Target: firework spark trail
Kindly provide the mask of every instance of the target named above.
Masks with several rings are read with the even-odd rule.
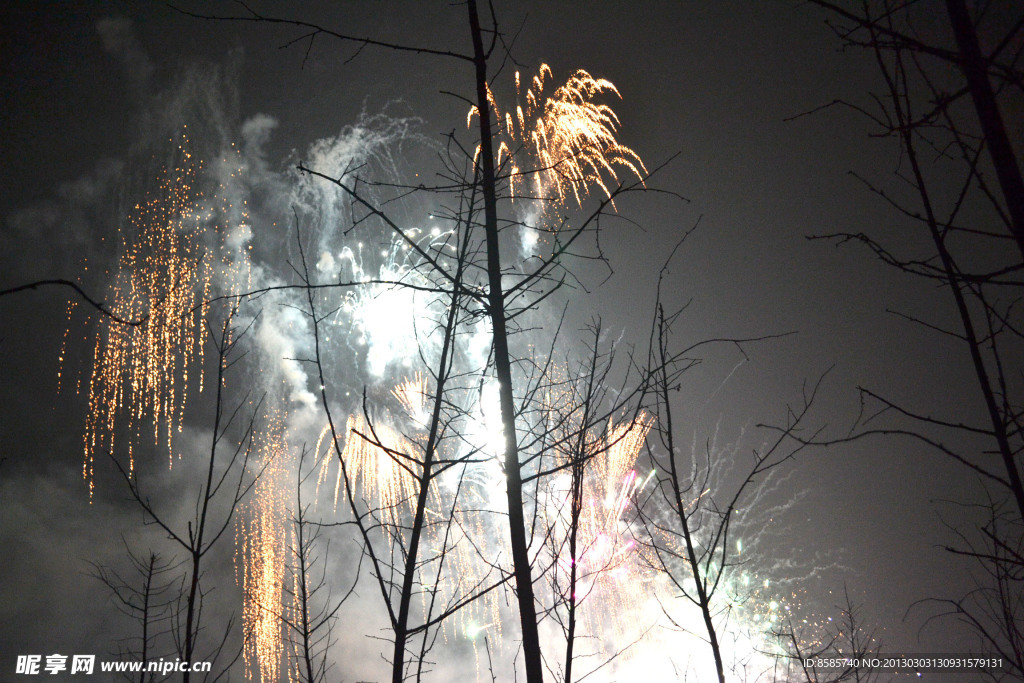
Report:
[[[399,462],[404,457],[413,462],[414,447],[402,434],[390,426],[382,423],[370,424],[363,415],[353,415],[348,418],[345,431],[346,441],[341,457],[349,467],[353,483],[359,486],[371,503],[372,508],[383,511],[392,519],[392,526],[397,526],[402,507],[410,503],[414,498],[417,486],[416,479],[410,471],[411,465]]]
[[[266,429],[260,436],[258,446],[259,459],[257,465],[262,471],[251,499],[244,507],[243,514],[236,518],[236,550],[235,557],[237,578],[243,593],[243,658],[246,679],[268,683],[278,681],[282,666],[289,671],[282,642],[283,632],[282,611],[292,606],[283,602],[285,569],[291,539],[288,507],[292,480],[290,454],[285,432],[286,416],[279,411],[268,416]]]
[[[187,135],[183,133],[177,144],[178,165],[161,173],[158,190],[136,205],[128,217],[129,229],[119,228],[121,253],[108,290],[111,309],[119,318],[146,319],[140,326],[124,326],[95,315],[94,364],[87,384],[88,410],[83,438],[83,476],[93,490],[94,456],[99,452],[115,452],[120,418],[127,418],[126,438],[130,472],[135,469],[135,451],[146,430],[152,432],[152,442],[166,448],[169,464],[174,465],[174,436],[181,432],[191,388],[203,389],[203,362],[207,333],[206,321],[215,291],[239,291],[249,283],[243,234],[249,234],[244,201],[237,207],[218,194],[208,198],[201,189],[204,162],[193,157]],[[238,161],[229,154],[219,163],[228,166]],[[69,330],[74,307],[69,307]]]
[[[88,386],[88,416],[85,430],[83,475],[92,483],[94,455],[99,451],[114,451],[118,416],[128,414],[129,467],[134,470],[134,445],[141,436],[144,419],[150,415],[154,441],[159,441],[162,427],[164,443],[171,457],[173,436],[180,431],[189,389],[189,369],[195,359],[201,362],[206,331],[203,321],[207,313],[206,298],[211,271],[210,256],[199,248],[203,221],[191,211],[194,204],[202,195],[193,188],[201,165],[187,149],[187,137],[177,145],[182,159],[175,169],[165,172],[157,195],[136,206],[130,217],[131,235],[121,230],[122,254],[111,290],[112,309],[120,316],[147,318],[146,324],[135,327],[118,326],[100,321],[95,343],[95,362]]]
[[[425,409],[428,396],[427,391],[427,383],[423,374],[418,372],[413,378],[402,381],[392,390],[392,394],[399,402],[407,415],[415,425],[421,428],[426,428],[427,415]]]
[[[345,127],[338,135],[317,140],[306,151],[302,161],[308,166],[335,177],[340,177],[352,169],[359,169],[364,173],[373,170],[385,177],[398,177],[410,145],[435,147],[415,131],[420,120],[413,118],[363,114],[356,123]],[[296,209],[304,217],[317,227],[316,243],[318,254],[329,254],[332,259],[339,244],[345,241],[339,230],[344,226],[353,224],[352,208],[347,196],[338,187],[292,170],[288,175],[287,205]]]
[[[154,442],[166,449],[170,466],[175,460],[174,437],[183,430],[186,405],[192,390],[203,391],[203,360],[212,298],[249,289],[253,281],[249,252],[252,234],[245,199],[231,200],[239,191],[224,184],[238,181],[243,171],[238,150],[231,150],[214,164],[221,184],[211,196],[197,188],[210,182],[203,162],[193,157],[187,135],[182,134],[177,146],[179,161],[173,170],[162,170],[159,188],[129,214],[130,230],[121,230],[121,255],[109,289],[113,312],[146,320],[139,326],[114,325],[104,318],[98,319],[94,350],[94,363],[88,385],[88,410],[85,429],[83,474],[93,492],[93,463],[97,451],[115,452],[120,419],[126,417],[129,472],[136,471],[135,452],[149,424]],[[244,660],[247,676],[257,671],[262,680],[276,680],[282,650],[279,614],[287,526],[284,504],[287,446],[284,440],[284,415],[275,415],[261,449],[266,467],[251,504],[249,520],[238,517],[237,542],[239,580],[243,588]]]

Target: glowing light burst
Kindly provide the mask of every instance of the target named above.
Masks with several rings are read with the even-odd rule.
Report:
[[[653,674],[674,678],[683,669],[712,675],[700,611],[685,601],[667,578],[655,569],[646,529],[639,524],[632,506],[655,473],[639,470],[637,460],[654,421],[643,414],[631,423],[609,424],[600,438],[592,438],[576,558],[566,554],[567,474],[555,476],[537,501],[539,514],[548,520],[561,553],[535,546],[530,553],[551,554],[537,566],[546,568],[547,600],[552,606],[565,598],[571,567],[577,566],[576,600],[580,625],[578,646],[581,656],[609,657],[622,650],[611,668],[623,675]],[[331,334],[348,334],[382,350],[377,368],[367,359],[366,372],[375,379],[374,436],[361,413],[350,416],[345,426],[343,455],[357,496],[382,513],[381,539],[395,548],[396,532],[408,519],[418,483],[400,461],[416,471],[416,443],[426,427],[428,387],[423,375],[393,375],[406,367],[404,346],[391,337],[410,338],[436,324],[437,310],[411,305],[411,324],[399,330],[394,324],[373,327],[356,322],[370,320],[366,307],[386,308],[376,286],[346,296]],[[435,588],[446,600],[489,582],[488,574],[508,562],[503,473],[497,459],[502,449],[494,379],[479,383],[457,435],[459,446],[448,458],[472,453],[477,462],[460,473],[456,467],[445,474],[431,493],[419,578],[421,606],[426,611],[427,597]],[[777,594],[777,586],[763,578],[771,573],[750,571],[745,565],[742,572],[731,566],[722,577],[714,608],[727,656],[735,673],[769,670],[782,654],[771,632],[793,613],[795,596],[787,600]],[[446,639],[455,635],[475,648],[479,678],[487,680],[483,635],[488,635],[493,649],[507,625],[516,621],[499,590],[461,610],[443,626]],[[386,278],[418,283],[397,240],[382,250],[353,246],[342,251],[340,261],[355,272],[366,273],[365,263],[383,259],[372,269]],[[436,577],[428,576],[435,561],[446,553],[445,570]],[[324,430],[316,446],[319,454],[329,444],[329,431]],[[448,514],[457,519],[446,540],[442,534]],[[456,485],[461,486],[459,505],[448,509]],[[321,469],[318,486],[328,483],[327,464]],[[340,472],[333,486],[335,503],[340,493]],[[486,336],[486,329],[466,339]],[[383,409],[388,402],[399,411]]]
[[[429,355],[435,350],[437,321],[446,309],[434,291],[436,284],[426,277],[405,239],[394,236],[372,249],[362,242],[344,246],[335,256],[328,252],[321,253],[319,264],[323,274],[364,284],[346,291],[325,329],[330,339],[346,340],[349,354],[362,358],[372,381],[385,383],[397,374],[406,374],[421,359],[421,349]],[[405,235],[410,240],[415,240],[420,248],[437,253],[446,247],[451,233],[436,228],[432,231],[412,227]]]
[[[632,421],[617,425],[610,422],[604,436],[590,439],[582,472],[579,518],[577,523],[575,556],[569,555],[572,518],[572,474],[564,473],[554,480],[541,501],[541,511],[554,531],[548,543],[553,565],[549,582],[553,600],[565,604],[571,599],[576,604],[588,636],[598,636],[598,651],[610,656],[607,647],[617,648],[628,634],[635,634],[647,625],[638,624],[635,616],[651,594],[650,584],[656,576],[642,555],[646,545],[637,542],[635,528],[626,513],[649,478],[637,476],[636,463],[654,419],[642,413]],[[571,585],[574,567],[576,583]]]
[[[611,96],[621,99],[621,95],[613,83],[605,79],[598,79],[582,69],[573,73],[565,83],[548,94],[548,85],[553,76],[549,66],[543,63],[523,94],[520,73],[516,71],[517,104],[514,111],[502,113],[492,93],[488,90],[489,103],[500,125],[503,138],[499,140],[496,162],[500,168],[505,167],[511,182],[514,196],[517,192],[531,193],[534,198],[551,199],[563,206],[571,202],[581,206],[593,188],[597,188],[608,198],[613,197],[610,183],[619,184],[621,172],[642,179],[648,172],[638,154],[617,139],[620,122],[611,106],[599,102],[600,98]],[[473,106],[467,117],[468,125],[479,111]],[[516,157],[521,154],[527,157],[519,162]]]
[[[389,364],[409,365],[417,350],[415,327],[417,315],[417,303],[415,294],[409,289],[385,285],[369,285],[362,294],[368,300],[367,305],[358,306],[355,321],[363,332],[360,342],[367,344],[367,367],[377,377],[383,376]]]

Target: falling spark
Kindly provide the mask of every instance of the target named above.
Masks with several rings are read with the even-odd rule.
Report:
[[[215,280],[227,291],[236,291],[249,283],[248,261],[239,244],[228,244],[227,236],[237,242],[239,233],[247,234],[245,208],[234,207],[226,199],[208,201],[197,187],[204,164],[190,153],[188,136],[182,134],[177,146],[179,160],[175,168],[162,170],[158,190],[134,207],[128,218],[128,230],[120,227],[121,253],[108,296],[113,314],[121,319],[146,320],[137,326],[120,325],[103,316],[98,316],[92,372],[87,385],[88,409],[84,434],[83,476],[93,490],[94,459],[97,452],[115,452],[119,418],[127,417],[127,449],[130,473],[135,469],[135,450],[149,424],[153,443],[163,445],[173,466],[173,440],[181,432],[190,389],[196,379],[200,393],[203,388],[203,361],[208,318]],[[205,237],[211,231],[221,240],[219,253],[205,246]]]
[[[373,424],[372,430],[364,415],[353,415],[348,418],[346,425],[346,443],[341,457],[345,462],[353,482],[357,485],[367,499],[379,509],[396,518],[401,513],[400,508],[415,496],[417,483],[409,468],[410,464],[400,464],[400,459],[412,459],[413,445],[396,430],[385,424]],[[338,478],[342,476],[339,466]]]
[[[154,443],[162,441],[171,456],[174,435],[180,432],[190,384],[189,368],[198,360],[200,369],[207,329],[203,323],[209,309],[206,303],[211,274],[210,256],[200,247],[205,222],[191,209],[201,195],[194,187],[203,163],[193,159],[184,136],[178,147],[182,159],[174,169],[163,172],[159,192],[136,206],[129,218],[131,231],[121,230],[122,253],[111,289],[111,310],[121,319],[147,319],[142,326],[122,326],[101,319],[95,342],[95,361],[88,387],[88,413],[84,438],[83,476],[92,484],[94,456],[98,451],[114,452],[118,417],[127,413],[129,468],[134,469],[134,450],[147,420],[151,423]]]
[[[397,399],[409,417],[418,427],[422,428],[426,426],[426,413],[427,387],[426,380],[421,373],[417,373],[413,379],[402,381],[392,391],[393,396]]]
[[[283,597],[286,557],[291,539],[288,509],[292,479],[290,475],[289,449],[285,436],[285,415],[278,410],[267,417],[267,429],[258,438],[259,467],[262,471],[252,497],[236,522],[236,569],[243,594],[243,626],[244,640],[243,657],[246,679],[269,683],[278,681],[282,665],[287,666],[282,642],[283,632],[282,611],[296,606],[284,604]]]

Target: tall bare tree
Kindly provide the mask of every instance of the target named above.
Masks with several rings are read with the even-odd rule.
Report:
[[[804,390],[801,404],[787,407],[787,423],[771,430],[776,433],[764,446],[753,451],[751,460],[739,482],[730,491],[723,488],[722,473],[730,465],[710,448],[701,456],[693,452],[690,462],[681,449],[681,421],[677,415],[674,395],[681,390],[685,374],[699,362],[694,355],[702,348],[723,343],[733,345],[745,355],[744,346],[773,338],[769,336],[740,339],[708,339],[677,348],[672,329],[685,308],[667,315],[659,298],[655,309],[648,363],[648,374],[656,421],[652,430],[650,458],[658,474],[655,488],[639,506],[647,529],[654,568],[666,576],[678,593],[700,610],[706,639],[714,661],[717,679],[725,683],[727,672],[727,653],[721,639],[721,624],[728,611],[716,595],[738,562],[733,536],[733,524],[738,506],[778,467],[796,456],[804,447],[803,441],[819,433],[822,428],[810,429],[806,423],[821,381]],[[672,619],[671,610],[665,612]]]
[[[965,466],[989,491],[993,522],[970,530],[960,528],[965,545],[956,552],[969,554],[996,573],[977,589],[1004,601],[998,618],[988,608],[971,613],[979,604],[968,599],[954,601],[994,652],[1022,652],[1019,604],[1022,587],[1013,548],[1020,547],[1020,520],[1024,519],[1024,488],[1020,459],[1024,450],[1024,392],[1020,359],[1024,349],[1024,322],[1019,305],[1024,288],[1024,242],[1021,230],[1024,202],[1018,156],[1009,142],[1002,110],[1014,111],[1021,99],[1024,15],[1017,4],[981,3],[969,11],[963,0],[931,3],[861,2],[855,9],[825,0],[811,0],[839,19],[833,28],[846,46],[865,48],[877,67],[882,89],[865,104],[848,99],[833,104],[853,108],[876,126],[875,136],[895,141],[898,152],[895,180],[911,189],[910,199],[876,179],[862,179],[867,188],[893,209],[894,223],[920,237],[914,253],[891,247],[883,237],[862,232],[822,235],[817,238],[865,244],[882,262],[912,277],[932,282],[954,312],[950,321],[937,321],[920,312],[896,314],[958,344],[977,384],[958,397],[959,409],[916,407],[890,399],[877,389],[860,387],[863,411],[849,436],[818,441],[824,445],[877,435],[913,438]],[[947,16],[948,35],[918,30],[922,17]],[[1010,659],[1019,667],[1019,655]]]
[[[183,680],[187,683],[191,676],[191,665],[198,659],[213,661],[221,654],[231,632],[231,621],[226,625],[220,641],[200,652],[204,598],[208,591],[203,586],[204,561],[229,529],[239,506],[252,489],[262,471],[250,472],[248,467],[254,448],[254,437],[260,408],[259,401],[248,419],[242,417],[242,409],[249,404],[247,396],[231,410],[226,403],[226,375],[234,360],[232,356],[248,328],[237,330],[233,320],[238,308],[232,307],[225,315],[218,334],[211,336],[210,343],[214,345],[217,369],[214,378],[216,388],[210,446],[203,479],[194,503],[194,516],[182,530],[170,518],[170,505],[145,487],[138,470],[128,468],[112,453],[111,460],[126,482],[132,497],[145,513],[148,522],[162,529],[173,543],[184,551],[186,571],[176,609],[172,632],[178,653],[183,663]],[[236,654],[225,667],[237,659]]]

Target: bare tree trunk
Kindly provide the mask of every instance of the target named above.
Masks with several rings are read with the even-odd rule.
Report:
[[[522,486],[515,422],[510,358],[509,354],[504,295],[501,276],[496,194],[490,108],[487,92],[487,54],[484,49],[481,28],[475,0],[468,0],[467,4],[474,51],[473,55],[476,73],[476,101],[479,114],[480,136],[480,153],[478,162],[482,175],[482,191],[484,202],[488,281],[488,312],[492,325],[494,360],[499,387],[500,411],[504,436],[504,470],[506,481],[511,551],[520,618],[525,669],[528,683],[543,683],[543,674],[531,566],[526,535]]]
[[[459,302],[464,260],[464,250],[459,258],[446,325],[439,363],[430,425],[419,482],[419,488],[404,569],[403,582],[395,634],[392,664],[392,683],[401,683],[404,679],[404,660],[409,631],[409,617],[417,565],[419,561],[419,547],[423,529],[431,481],[434,476],[433,467],[440,433],[445,386],[451,366],[451,358],[459,310]]]
[[[690,521],[687,515],[687,506],[682,502],[681,493],[683,489],[679,476],[675,450],[671,406],[669,400],[670,383],[668,375],[669,355],[666,347],[668,331],[666,327],[664,312],[660,304],[658,308],[659,378],[657,382],[658,397],[662,405],[658,419],[663,421],[661,428],[665,434],[672,494],[672,506],[678,518],[686,549],[686,559],[692,574],[697,593],[697,603],[700,609],[715,662],[719,683],[725,683],[723,660],[711,611],[710,596],[707,589],[706,574],[699,560],[690,528]]]
[[[951,24],[961,56],[960,66],[965,76],[979,121],[997,176],[1011,220],[1011,231],[1024,259],[1024,182],[989,80],[986,60],[981,53],[976,32],[970,18],[964,0],[945,0]]]
[[[141,653],[140,661],[147,662],[149,654],[148,648],[150,612],[154,573],[156,568],[157,555],[151,551],[146,573],[143,592],[143,600],[141,616],[142,630]],[[145,672],[140,674],[139,683],[145,683]]]
[[[578,567],[577,554],[579,523],[583,504],[583,488],[585,472],[586,456],[584,450],[586,443],[586,432],[582,429],[579,439],[580,448],[573,454],[574,460],[571,470],[571,514],[569,543],[570,573],[568,589],[568,625],[566,635],[565,674],[563,683],[571,683],[573,658],[577,620],[577,597]]]
[[[302,666],[306,669],[307,683],[314,683],[315,679],[311,642],[310,615],[309,608],[311,597],[309,593],[308,575],[309,559],[306,552],[308,545],[305,533],[304,513],[301,500],[301,472],[297,487],[298,513],[298,521],[296,525],[296,542],[299,577],[299,598],[301,613],[300,634],[302,649]]]
[[[197,632],[193,627],[197,620],[196,605],[199,595],[200,564],[204,553],[204,535],[208,510],[214,484],[214,470],[216,462],[223,402],[224,373],[226,361],[224,351],[229,343],[228,338],[232,316],[227,316],[221,334],[218,358],[218,366],[216,378],[217,389],[214,420],[207,476],[205,485],[201,512],[194,530],[191,521],[188,526],[191,560],[191,579],[188,597],[183,658],[187,665],[183,674],[183,683],[188,683],[190,679],[190,672]]]
[[[909,111],[909,96],[900,90],[897,78],[890,74],[882,59],[881,39],[872,31],[873,45],[878,63],[888,86],[892,103],[900,128],[901,143],[910,163],[916,188],[925,211],[925,219],[932,240],[938,254],[963,327],[963,338],[966,343],[992,429],[1007,476],[1007,486],[1014,497],[1020,513],[1024,518],[1024,483],[1011,446],[1006,422],[999,408],[997,394],[982,355],[983,341],[978,334],[964,295],[964,289],[958,269],[946,245],[914,144],[914,134]],[[1004,139],[1006,133],[992,98],[994,115]],[[991,98],[992,93],[986,76],[982,74],[983,85]],[[1019,182],[1021,177],[1011,153],[1010,159]],[[977,51],[977,42],[967,18],[974,49]],[[979,116],[984,127],[985,116],[979,107]],[[964,29],[960,27],[956,29],[959,38]],[[949,5],[957,4],[958,0],[949,0]],[[897,59],[897,68],[902,68],[902,63]],[[966,20],[966,11],[959,1]],[[1018,196],[1024,203],[1024,193]]]

